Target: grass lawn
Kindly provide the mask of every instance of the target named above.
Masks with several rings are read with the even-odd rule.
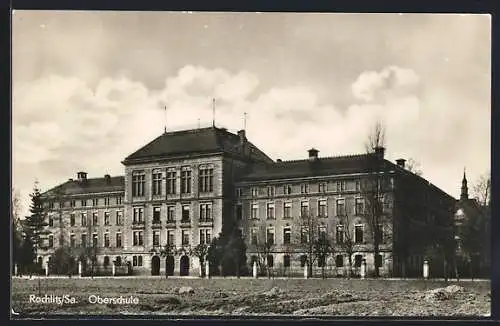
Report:
[[[442,281],[406,280],[284,279],[231,279],[133,278],[81,278],[55,278],[41,279],[41,290],[38,286],[38,279],[17,279],[12,279],[12,309],[24,316],[31,314],[97,314],[101,315],[132,314],[165,315],[306,315],[313,316],[324,315],[347,316],[490,316],[490,292],[491,282],[472,282],[446,283]],[[90,294],[103,297],[136,297],[139,303],[129,305],[105,303],[92,303],[88,302]],[[42,303],[30,302],[30,295],[43,296],[73,296],[77,302],[72,304]],[[455,283],[464,289],[446,297],[425,297],[429,290],[447,286]],[[179,287],[190,286],[195,293],[187,294],[178,294]]]

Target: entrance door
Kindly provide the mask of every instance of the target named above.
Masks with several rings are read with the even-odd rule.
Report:
[[[166,273],[168,276],[172,276],[174,273],[174,268],[175,266],[174,257],[170,255],[166,257]]]
[[[156,255],[152,257],[151,268],[151,275],[160,275],[160,258]]]
[[[185,255],[181,257],[180,262],[180,276],[188,276],[189,274],[189,257]]]

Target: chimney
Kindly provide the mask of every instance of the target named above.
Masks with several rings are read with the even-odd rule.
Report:
[[[104,178],[105,178],[106,183],[109,184],[111,183],[111,178],[109,174],[105,174]]]
[[[316,150],[318,149],[312,148],[308,150],[309,158],[310,161],[313,161],[318,159],[318,152],[320,151]]]
[[[385,149],[385,148],[381,146],[378,146],[374,148],[374,152],[378,159],[384,159]]]
[[[283,160],[278,158],[276,161],[277,163],[281,163],[282,161]]]
[[[74,180],[71,178],[69,178],[68,181],[72,182]]]
[[[404,159],[397,159],[396,162],[398,166],[404,169],[405,168],[405,164],[406,160]]]
[[[240,130],[237,132],[237,136],[238,135],[240,139],[240,143],[243,144],[246,140],[246,135],[245,130]]]
[[[85,181],[87,178],[87,173],[85,172],[78,172],[77,175],[77,180],[81,182],[81,181]]]

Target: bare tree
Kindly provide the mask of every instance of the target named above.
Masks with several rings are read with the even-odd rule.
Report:
[[[326,262],[329,255],[334,253],[335,249],[330,237],[328,237],[326,232],[320,234],[319,238],[314,242],[314,255],[317,260],[321,266],[322,278],[325,279],[326,277],[325,272]]]
[[[201,243],[197,245],[190,251],[191,256],[192,255],[193,255],[199,259],[200,266],[201,270],[201,277],[205,276],[205,264],[208,252],[209,246],[205,243]]]
[[[480,177],[473,187],[473,190],[474,196],[478,202],[481,206],[486,207],[489,205],[491,198],[491,173],[488,172]]]
[[[361,183],[361,190],[365,204],[365,215],[372,236],[374,257],[378,257],[380,252],[380,245],[382,237],[383,227],[383,203],[384,189],[387,180],[384,172],[384,160],[383,156],[385,151],[385,133],[384,128],[380,122],[377,122],[369,135],[366,147],[367,152],[366,165],[367,176]],[[379,277],[379,265],[375,263],[375,277]]]
[[[268,257],[273,252],[275,245],[274,241],[270,241],[272,240],[267,238],[267,231],[265,226],[260,228],[260,233],[257,239],[257,243],[254,245],[256,250],[257,254],[259,269],[261,273],[267,273],[268,278],[270,278],[270,271]]]
[[[345,252],[348,257],[349,268],[348,271],[348,278],[352,278],[352,269],[353,265],[352,258],[355,248],[354,232],[351,227],[351,222],[349,218],[348,214],[338,216],[338,223],[336,226],[336,243],[344,253]]]
[[[160,249],[160,253],[159,251],[161,257],[166,258],[172,256],[172,257],[176,255],[177,253],[177,249],[175,245],[171,243],[167,243]],[[167,279],[168,277],[168,271],[166,271],[165,276]],[[207,247],[207,251],[205,256],[208,255],[208,245]]]
[[[421,168],[421,164],[419,162],[412,158],[411,158],[406,162],[405,167],[406,169],[414,174],[419,176],[423,176],[423,172]]]
[[[298,229],[300,233],[300,242],[299,246],[304,249],[307,255],[306,265],[307,264],[308,275],[312,276],[313,266],[317,259],[315,244],[318,242],[319,236],[319,222],[317,217],[313,213],[309,208],[307,212],[302,212],[298,220]]]

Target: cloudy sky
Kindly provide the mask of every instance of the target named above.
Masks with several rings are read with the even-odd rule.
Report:
[[[87,171],[90,177],[123,174],[122,159],[162,133],[166,121],[168,130],[182,129],[210,125],[212,117],[211,98],[216,97],[216,125],[235,131],[243,127],[243,115],[247,112],[247,131],[249,139],[273,158],[304,159],[312,146],[320,150],[320,156],[332,156],[362,152],[370,128],[379,119],[386,127],[387,159],[412,158],[418,162],[426,178],[453,196],[459,196],[461,178],[465,166],[471,183],[490,169],[490,111],[491,21],[489,15],[385,14],[181,13],[153,12],[96,12],[16,11],[13,16],[12,54],[13,84],[13,185],[22,195],[26,210],[28,194],[37,178],[43,191],[76,176],[76,171]],[[168,107],[165,119],[164,104]]]

